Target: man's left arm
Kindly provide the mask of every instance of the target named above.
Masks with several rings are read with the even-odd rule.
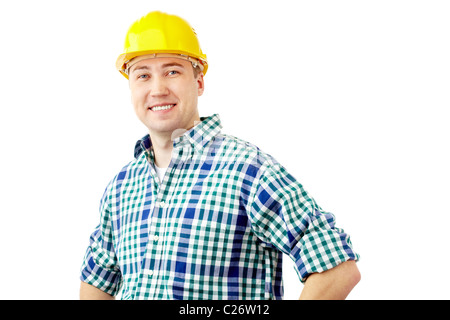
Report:
[[[308,276],[300,296],[300,300],[344,300],[360,280],[361,276],[356,264],[353,260],[344,262],[333,268],[321,273],[314,273]]]
[[[337,227],[335,217],[332,213],[324,211],[306,191],[301,184],[278,163],[273,162],[261,169],[261,174],[258,178],[257,185],[251,198],[251,206],[247,211],[254,234],[264,242],[272,244],[275,248],[287,255],[294,261],[300,280],[304,285],[300,299],[345,299],[350,292],[360,279],[360,274],[355,262],[359,260],[359,254],[354,251],[349,235],[342,229]]]

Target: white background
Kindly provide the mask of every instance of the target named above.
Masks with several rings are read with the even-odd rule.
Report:
[[[135,141],[146,134],[146,129],[137,119],[132,109],[127,81],[114,68],[116,58],[120,54],[127,29],[133,21],[153,9],[181,15],[195,28],[211,66],[205,78],[206,91],[199,101],[201,116],[220,113],[225,132],[252,142],[281,162],[305,187],[322,207],[336,215],[338,225],[350,234],[354,247],[362,255],[358,266],[363,277],[348,299],[449,299],[450,160],[449,148],[450,66],[450,6],[448,1],[361,1],[125,1],[3,1],[0,7],[1,70],[0,121],[1,138],[0,219],[0,299],[78,299],[79,270],[89,237],[98,220],[98,204],[107,183],[132,158]],[[296,299],[302,288],[290,262],[285,261],[285,299]]]

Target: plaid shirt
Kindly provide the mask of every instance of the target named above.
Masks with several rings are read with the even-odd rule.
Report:
[[[115,296],[122,289],[122,299],[283,299],[282,268],[282,252],[295,261],[296,270],[302,283],[312,273],[325,271],[347,260],[358,260],[359,256],[353,251],[349,237],[343,230],[336,227],[334,215],[323,211],[296,180],[276,160],[253,145],[234,137],[220,133],[221,125],[218,115],[212,115],[173,141],[172,159],[161,184],[153,165],[154,156],[149,135],[136,143],[135,159],[122,169],[108,185],[100,204],[101,221],[91,236],[81,270],[81,280]]]

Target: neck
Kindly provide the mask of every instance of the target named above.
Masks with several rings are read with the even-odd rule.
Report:
[[[151,132],[150,130],[150,135],[153,149],[154,153],[155,165],[161,168],[167,168],[169,165],[173,148],[173,140],[180,136],[184,134],[188,129],[177,129],[170,134],[159,132]],[[201,122],[199,117],[189,129]]]
[[[155,161],[155,165],[161,168],[167,168],[169,165],[171,159],[171,155],[173,147],[173,140],[182,135],[188,130],[184,129],[176,129],[171,135],[150,133],[154,155]]]
[[[167,137],[158,135],[150,135],[151,137],[152,145],[154,153],[155,165],[161,168],[166,168],[169,164],[171,159],[171,155],[173,147],[173,142],[170,136]]]

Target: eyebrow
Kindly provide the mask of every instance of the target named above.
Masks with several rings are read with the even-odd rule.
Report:
[[[146,66],[139,66],[141,67],[136,67],[132,70],[130,70],[130,73],[134,71],[140,70],[143,69],[150,69]]]
[[[174,66],[183,68],[185,67],[181,64],[176,62],[172,62],[164,64],[160,67],[165,68],[172,67]],[[130,73],[139,70],[149,70],[150,68],[148,66],[144,65],[142,66],[137,67],[132,70],[130,70]]]
[[[162,65],[162,68],[165,68],[175,66],[183,68],[185,67],[181,64],[174,62],[170,62],[172,63],[167,63]]]

